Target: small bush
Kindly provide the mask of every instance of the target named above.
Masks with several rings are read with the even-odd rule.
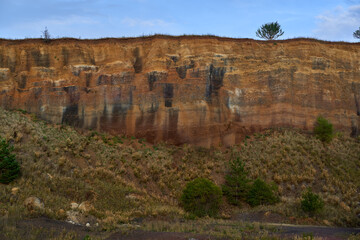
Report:
[[[202,217],[207,215],[211,217],[215,217],[218,213],[219,209],[222,199],[222,190],[211,181],[207,179],[203,178],[197,178],[187,184],[185,188],[181,197],[181,202],[185,210],[186,211],[191,213],[198,217]]]
[[[333,136],[333,125],[326,119],[321,116],[317,118],[315,125],[314,132],[317,138],[324,142],[329,142],[332,140]]]
[[[18,177],[20,173],[20,167],[16,160],[15,159],[15,155],[10,153],[13,151],[13,147],[8,144],[6,140],[0,137],[0,183],[8,184],[9,183]]]
[[[306,192],[302,194],[301,208],[303,211],[312,214],[314,214],[322,210],[324,206],[324,203],[320,196],[312,192],[312,191],[309,187]]]
[[[262,180],[260,179],[256,179],[252,185],[248,193],[246,200],[249,205],[253,207],[255,206],[262,205],[273,204],[277,202],[278,202],[278,198],[275,194],[274,192],[276,188],[276,186],[271,186],[266,183]]]
[[[45,43],[49,43],[51,39],[51,37],[49,32],[46,26],[45,29],[42,33],[43,33],[42,37]]]
[[[229,173],[225,176],[225,183],[222,187],[223,192],[225,196],[226,196],[229,203],[235,205],[240,205],[241,201],[245,201],[250,188],[250,183],[249,185],[250,180],[248,179],[247,174],[248,174],[244,168],[245,164],[240,158],[236,158],[236,159],[230,162],[230,169]]]

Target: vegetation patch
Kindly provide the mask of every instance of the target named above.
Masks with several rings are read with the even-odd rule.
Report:
[[[278,200],[278,199],[275,194],[276,186],[271,186],[259,178],[255,180],[250,189],[247,196],[246,201],[253,207],[260,205],[275,204]]]
[[[10,154],[14,154],[22,172],[8,184],[0,184],[0,218],[16,214],[20,219],[39,216],[44,216],[54,219],[69,220],[74,219],[83,225],[89,222],[91,226],[97,223],[102,230],[120,229],[122,225],[147,219],[160,219],[185,221],[188,215],[180,201],[187,184],[198,178],[206,179],[219,186],[223,186],[224,194],[231,204],[224,201],[217,207],[217,214],[204,214],[224,218],[236,216],[237,212],[270,212],[281,216],[290,222],[316,224],[327,224],[341,226],[360,226],[358,200],[360,184],[360,140],[339,134],[333,136],[332,141],[326,144],[314,136],[287,129],[269,130],[249,136],[242,144],[224,149],[208,149],[187,145],[173,146],[162,143],[154,145],[130,136],[114,136],[104,133],[75,129],[68,126],[49,124],[39,120],[34,121],[30,114],[17,111],[7,111],[0,109],[0,135],[9,144]],[[271,189],[271,182],[277,183],[277,191],[273,191],[274,195],[279,197],[279,203],[251,207],[247,200],[254,181],[259,178]],[[309,187],[324,200],[323,211],[310,215],[302,210],[300,202],[303,192]],[[26,198],[33,197],[40,199],[44,209],[29,209],[23,205]],[[264,184],[255,184],[259,190],[263,188]],[[260,197],[260,204],[269,204]],[[258,196],[259,191],[254,191],[254,196]]]
[[[221,189],[208,179],[202,178],[197,178],[187,184],[185,188],[181,197],[181,201],[183,206],[185,210],[193,214],[198,217],[208,216],[213,217],[217,216],[220,206],[222,199],[222,193]]]
[[[15,179],[20,175],[20,167],[18,163],[15,158],[15,155],[11,153],[13,149],[6,140],[0,137],[0,183],[8,184],[9,183]]]
[[[328,120],[321,116],[317,118],[315,125],[314,132],[317,138],[324,142],[329,142],[332,140],[333,136],[333,126]]]
[[[304,192],[302,196],[301,207],[303,211],[312,214],[314,214],[320,211],[324,208],[324,203],[320,196],[317,194],[313,193],[311,189],[309,187],[306,192]]]

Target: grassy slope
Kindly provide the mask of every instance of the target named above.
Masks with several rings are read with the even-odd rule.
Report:
[[[206,149],[185,145],[181,147],[170,146],[165,144],[151,145],[141,140],[130,138],[117,138],[91,131],[78,132],[71,127],[47,124],[37,120],[31,115],[7,111],[0,109],[0,136],[4,137],[14,144],[16,156],[21,165],[23,176],[8,185],[0,185],[0,216],[18,214],[22,217],[37,214],[24,208],[23,203],[28,196],[36,196],[43,200],[46,209],[41,213],[56,219],[66,219],[65,211],[70,210],[70,203],[88,201],[95,207],[88,214],[96,217],[102,226],[108,229],[141,217],[168,218],[182,218],[185,214],[178,205],[178,199],[186,182],[197,177],[207,177],[219,184],[223,183],[229,158],[240,156],[244,160],[252,178],[260,177],[278,183],[282,202],[274,206],[264,206],[253,209],[246,207],[239,211],[273,211],[288,217],[303,219],[307,218],[299,209],[299,198],[305,187],[311,187],[325,199],[326,205],[325,211],[316,217],[317,221],[327,220],[331,223],[338,225],[359,226],[359,221],[356,217],[357,205],[359,201],[360,177],[360,140],[339,136],[326,146],[313,137],[290,130],[272,131],[254,135],[240,146],[235,146],[229,149]],[[222,210],[222,216],[229,216],[235,209],[225,204]],[[20,187],[19,193],[15,196],[10,195],[12,187]]]

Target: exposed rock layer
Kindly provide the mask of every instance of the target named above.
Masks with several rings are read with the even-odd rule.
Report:
[[[228,145],[240,142],[247,133],[270,127],[291,126],[307,130],[311,130],[317,116],[322,115],[332,121],[336,128],[357,136],[360,123],[360,44],[333,43],[304,39],[270,42],[257,41],[248,39],[232,39],[209,37],[178,37],[156,36],[147,38],[88,40],[60,39],[45,43],[41,40],[22,40],[18,41],[0,40],[0,104],[7,109],[22,109],[37,114],[42,118],[55,123],[65,123],[80,127],[104,130],[113,133],[147,138],[150,142],[165,141],[177,144],[189,143],[207,146],[223,144]]]

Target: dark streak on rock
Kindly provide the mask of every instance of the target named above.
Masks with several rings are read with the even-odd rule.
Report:
[[[360,83],[358,83],[352,82],[352,89],[354,96],[355,103],[357,116],[360,116]]]
[[[18,79],[18,88],[24,89],[26,88],[27,80],[27,76],[25,75],[20,75]]]
[[[312,69],[317,70],[324,70],[330,66],[330,61],[322,58],[315,58],[312,63]]]
[[[187,70],[190,69],[194,68],[195,64],[194,60],[191,60],[191,63],[188,65],[187,65],[176,67],[176,72],[177,70],[178,75],[181,79],[185,79],[187,74]]]
[[[168,112],[168,127],[166,132],[165,130],[166,136],[165,140],[166,139],[169,139],[174,140],[178,139],[177,129],[178,125],[178,110],[171,108]]]
[[[154,83],[161,80],[165,80],[166,82],[167,77],[167,73],[154,71],[147,74],[147,75],[149,87],[149,89],[151,92],[154,88]]]
[[[154,81],[155,83],[157,79],[155,73],[153,72],[149,74],[148,73],[148,78],[149,90],[152,91],[153,89]]]
[[[140,51],[138,47],[136,48],[135,48],[133,52],[133,56],[135,57],[135,63],[134,61],[133,67],[135,71],[135,73],[140,73],[142,70],[143,65],[141,56],[140,55]]]
[[[359,128],[357,126],[353,125],[351,127],[351,132],[350,136],[355,138],[359,136],[360,134]]]
[[[85,75],[86,87],[90,87],[90,85],[92,77],[92,73],[86,73]]]
[[[177,70],[178,75],[181,79],[185,79],[186,77],[187,71],[187,67],[185,66],[179,66],[181,67],[176,67],[176,72]]]
[[[209,68],[208,73],[206,85],[206,91],[205,96],[207,101],[211,103],[212,99],[213,96],[218,97],[218,93],[219,89],[223,86],[223,80],[226,70],[226,68],[222,67],[214,67],[212,63]]]
[[[62,124],[66,124],[77,127],[82,127],[84,123],[83,119],[81,119],[79,118],[78,109],[78,104],[74,104],[66,107],[62,117]]]
[[[97,80],[96,83],[97,86],[104,85],[112,85],[129,84],[134,80],[134,75],[135,74],[126,72],[121,74],[104,75],[100,75]]]
[[[32,50],[31,53],[31,55],[35,64],[39,67],[50,67],[49,53],[44,54],[42,54],[41,55],[40,50]]]
[[[79,90],[77,86],[69,86],[67,87],[63,87],[63,90],[67,93],[69,97],[70,105],[73,105],[78,104],[78,103],[80,99],[80,95]]]
[[[167,84],[164,84],[163,90],[165,103],[165,107],[172,107],[172,102],[174,93],[173,92],[174,88],[173,90],[173,84],[169,83],[165,83]]]
[[[67,66],[69,62],[68,57],[69,59],[69,52],[64,46],[62,49],[63,65],[63,66]]]
[[[41,96],[42,90],[42,88],[40,87],[35,87],[37,88],[32,88],[32,91],[36,100],[37,99]]]

